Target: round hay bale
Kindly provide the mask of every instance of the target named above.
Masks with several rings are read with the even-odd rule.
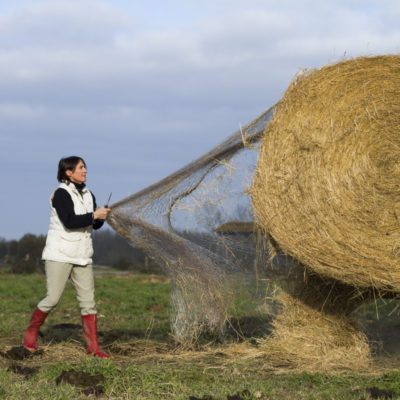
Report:
[[[259,225],[279,246],[282,250],[318,274],[341,281],[356,287],[373,287],[384,290],[400,291],[400,56],[379,56],[359,58],[330,65],[296,78],[286,91],[265,131],[254,181],[250,191],[255,212]]]

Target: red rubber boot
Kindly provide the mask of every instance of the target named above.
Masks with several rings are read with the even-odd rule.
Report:
[[[36,342],[40,327],[45,320],[48,314],[42,311],[36,307],[31,317],[30,323],[28,327],[25,332],[23,345],[26,349],[32,352],[36,352],[37,348]]]
[[[87,354],[91,354],[97,357],[104,358],[109,358],[109,355],[105,354],[100,348],[98,343],[97,332],[97,325],[96,314],[82,315],[83,336],[87,344]]]

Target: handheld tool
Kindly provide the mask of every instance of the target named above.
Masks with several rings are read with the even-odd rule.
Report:
[[[105,207],[108,208],[109,207],[110,199],[111,201],[112,192],[110,192],[110,194],[106,203]]]

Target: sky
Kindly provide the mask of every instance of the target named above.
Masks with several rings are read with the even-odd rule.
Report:
[[[27,233],[45,234],[48,228],[50,195],[57,185],[56,175],[59,158],[73,155],[83,156],[88,166],[88,184],[99,204],[104,204],[112,191],[112,202],[118,201],[156,182],[208,151],[279,100],[295,74],[303,68],[319,68],[326,64],[360,56],[400,53],[400,1],[391,0],[209,0],[6,0],[0,3],[0,177],[2,184],[0,188],[0,239],[18,239]]]

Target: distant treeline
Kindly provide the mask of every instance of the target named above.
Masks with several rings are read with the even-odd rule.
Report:
[[[127,241],[112,231],[105,229],[100,231],[96,231],[93,235],[94,255],[93,260],[94,264],[112,267],[119,270],[130,270],[140,272],[158,273],[162,271],[141,249],[130,246]],[[14,273],[31,273],[43,270],[43,263],[41,259],[42,252],[45,244],[46,235],[36,235],[27,233],[20,240],[6,240],[0,237],[0,267],[8,267]]]
[[[119,270],[131,270],[141,272],[158,273],[162,271],[159,266],[139,248],[133,247],[123,238],[111,230],[103,229],[104,230],[95,231],[93,235],[94,256],[93,259],[94,264],[110,266]]]

